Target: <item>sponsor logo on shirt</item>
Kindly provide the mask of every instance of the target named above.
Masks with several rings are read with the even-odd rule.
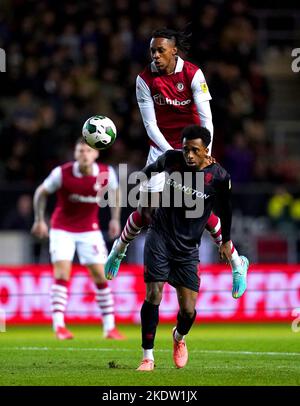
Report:
[[[162,96],[164,95],[158,94],[157,94],[153,96],[154,102],[159,105],[165,105],[166,103],[166,101],[164,97]]]
[[[84,196],[77,194],[72,194],[69,196],[69,200],[74,203],[98,203],[100,199],[99,197],[95,196]]]
[[[210,197],[210,195],[208,195],[202,192],[192,188],[190,186],[186,186],[180,183],[178,183],[174,180],[172,179],[168,179],[166,183],[171,186],[175,189],[179,190],[188,195],[194,195],[199,198],[204,199],[206,199]]]
[[[167,97],[166,98],[161,94],[157,94],[153,96],[154,102],[159,105],[164,105],[166,104],[171,105],[182,106],[187,105],[191,103],[191,99],[180,101],[177,99],[173,99],[173,100]]]

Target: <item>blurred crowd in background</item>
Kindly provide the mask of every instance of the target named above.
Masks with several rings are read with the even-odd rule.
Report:
[[[34,183],[43,179],[54,166],[72,158],[73,143],[80,134],[82,123],[93,114],[105,114],[114,120],[118,129],[118,142],[104,157],[111,163],[128,162],[141,168],[144,164],[148,146],[147,138],[139,113],[135,96],[135,80],[137,75],[150,60],[149,43],[153,31],[160,27],[170,27],[192,33],[190,53],[186,57],[201,67],[206,76],[213,99],[212,106],[215,130],[214,155],[226,165],[231,173],[234,181],[245,182],[278,178],[272,167],[262,166],[259,158],[264,155],[268,146],[264,124],[269,99],[268,84],[261,72],[256,53],[255,21],[250,15],[247,3],[241,0],[225,2],[221,5],[200,3],[195,10],[190,0],[140,1],[119,0],[112,2],[97,0],[87,2],[74,0],[63,2],[41,1],[16,1],[17,7],[7,10],[9,18],[0,15],[0,30],[3,48],[7,50],[9,67],[1,82],[1,178],[7,181],[24,181]]]
[[[214,127],[213,156],[230,171],[234,185],[246,185],[251,182],[281,184],[300,182],[299,174],[274,164],[272,152],[272,137],[267,132],[265,123],[271,97],[267,78],[263,73],[257,50],[257,22],[251,7],[260,7],[260,3],[241,0],[192,1],[188,0],[117,0],[113,1],[95,0],[86,1],[72,0],[61,1],[41,0],[3,0],[0,9],[0,45],[7,53],[7,73],[0,76],[0,184],[3,191],[8,190],[1,203],[0,226],[6,228],[30,227],[32,212],[30,198],[34,189],[48,174],[53,167],[73,158],[73,146],[81,131],[82,123],[93,114],[107,115],[116,123],[119,137],[113,146],[102,154],[102,160],[113,165],[126,161],[133,170],[144,167],[148,149],[148,141],[137,106],[135,94],[135,78],[150,60],[149,41],[154,30],[163,27],[173,28],[192,33],[190,54],[182,56],[197,64],[204,72],[213,99],[211,103]],[[248,215],[269,215],[274,219],[278,214],[269,198],[237,198],[234,204]],[[299,208],[287,214],[300,216]],[[282,190],[276,190],[273,196],[282,196]],[[22,218],[22,214],[27,213],[30,220]]]

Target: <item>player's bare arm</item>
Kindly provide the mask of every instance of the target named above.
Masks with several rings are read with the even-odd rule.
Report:
[[[220,259],[226,262],[226,263],[230,263],[232,258],[230,230],[231,230],[232,215],[231,198],[231,183],[230,179],[226,179],[219,186],[217,203],[219,215],[221,223],[222,231],[222,243],[219,249],[219,253]]]
[[[38,238],[44,238],[48,237],[48,226],[45,220],[45,213],[47,201],[48,194],[49,194],[43,185],[41,185],[36,189],[33,200],[34,214],[34,223],[31,230],[31,233]]]

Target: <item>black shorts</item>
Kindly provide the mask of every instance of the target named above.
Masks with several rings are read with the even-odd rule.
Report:
[[[199,264],[198,249],[191,253],[174,253],[174,252],[164,237],[152,229],[148,229],[144,250],[144,282],[167,282],[174,287],[184,287],[199,293],[200,279],[198,275],[198,262]]]

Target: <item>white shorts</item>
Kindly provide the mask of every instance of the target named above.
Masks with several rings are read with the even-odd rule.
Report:
[[[105,264],[107,257],[107,249],[101,231],[95,231],[76,233],[58,229],[50,229],[49,237],[50,239],[50,245],[49,249],[52,263],[63,260],[72,261],[76,250],[81,265],[98,264]]]
[[[160,192],[163,190],[165,182],[165,172],[162,172],[152,177],[149,181],[145,181],[141,183],[140,190],[142,192]],[[150,148],[147,160],[146,165],[149,165],[156,161],[161,154],[162,156],[162,151],[157,148],[153,146],[150,146]]]

